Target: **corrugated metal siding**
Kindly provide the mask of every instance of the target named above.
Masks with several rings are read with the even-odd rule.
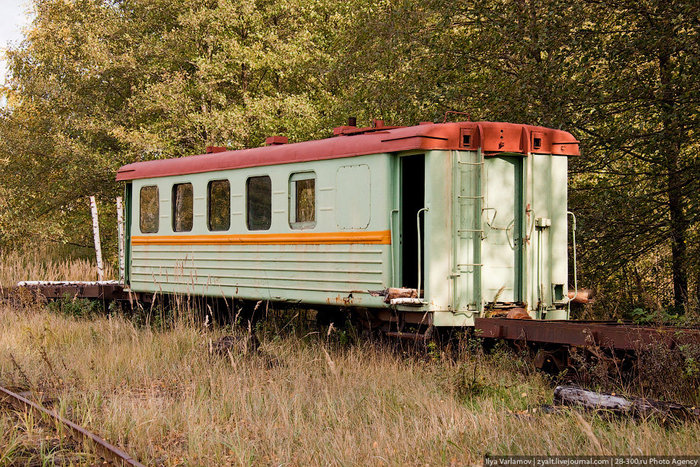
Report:
[[[279,298],[317,303],[327,303],[328,296],[359,294],[383,288],[384,265],[388,261],[389,247],[385,245],[257,245],[240,246],[226,245],[221,246],[193,245],[184,246],[156,245],[143,246],[135,245],[133,251],[131,282],[138,290],[186,293],[206,289],[209,295],[223,295],[244,298]]]

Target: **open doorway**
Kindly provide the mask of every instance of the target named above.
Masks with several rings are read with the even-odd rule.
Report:
[[[421,154],[401,157],[401,204],[400,208],[401,216],[401,286],[411,288],[418,288],[418,240],[417,212],[424,207],[425,181],[425,156]],[[423,270],[424,238],[424,228],[423,215],[421,215],[420,234],[421,268]],[[421,275],[425,277],[422,270]]]

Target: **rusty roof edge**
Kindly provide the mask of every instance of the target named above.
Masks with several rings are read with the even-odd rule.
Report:
[[[461,128],[476,128],[479,148],[483,146],[487,130],[492,133],[496,129],[520,132],[520,151],[528,154],[530,134],[534,131],[545,132],[554,140],[571,140],[554,143],[561,148],[557,155],[579,155],[578,148],[570,146],[579,142],[567,131],[535,126],[503,122],[450,122],[427,125],[419,125],[408,127],[385,127],[376,131],[355,135],[345,135],[275,146],[266,146],[183,157],[134,162],[123,166],[117,172],[115,180],[119,181],[180,175],[188,173],[201,173],[240,168],[342,158],[415,149],[460,149],[458,137]],[[394,147],[382,147],[388,143],[394,143]],[[251,160],[246,164],[245,157],[250,156]],[[193,167],[195,159],[197,164]]]
[[[200,169],[189,170],[185,173],[191,174],[200,173],[256,167],[271,165],[281,165],[305,162],[311,162],[319,160],[327,160],[356,157],[373,154],[381,154],[390,152],[411,150],[412,149],[423,149],[427,150],[434,149],[445,149],[443,148],[429,148],[412,145],[404,147],[393,148],[389,151],[371,151],[358,153],[354,152],[334,154],[321,159],[309,157],[291,160],[277,161],[271,163],[261,164],[257,163],[241,164],[234,167],[204,167]],[[136,171],[136,169],[118,169],[116,181],[124,181],[145,178],[155,178],[180,175],[184,173],[177,170],[169,172],[164,172],[154,176],[134,177],[128,177],[128,174]],[[138,164],[145,164],[151,162],[161,162],[175,160],[173,159],[159,159],[155,160],[136,162],[123,167],[127,167]],[[426,137],[429,140],[438,140],[447,141],[447,139]],[[199,156],[188,156],[178,159],[180,160]],[[127,178],[118,177],[121,174],[127,174]],[[404,138],[398,138],[404,140],[416,137],[415,136]]]

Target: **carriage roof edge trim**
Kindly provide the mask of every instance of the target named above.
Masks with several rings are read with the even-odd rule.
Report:
[[[394,127],[366,133],[347,135],[343,134],[325,139],[198,155],[178,158],[153,160],[128,164],[118,170],[116,180],[123,181],[226,170],[242,168],[351,157],[371,154],[390,153],[413,150],[475,150],[480,148],[487,156],[503,153],[516,153],[525,155],[535,153],[568,156],[579,155],[579,143],[569,132],[536,126],[497,122],[456,122],[405,127]]]

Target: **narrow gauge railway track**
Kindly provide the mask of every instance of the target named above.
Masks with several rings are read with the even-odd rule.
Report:
[[[55,411],[49,410],[39,404],[32,401],[21,395],[0,386],[0,399],[5,400],[20,410],[25,409],[29,409],[54,420],[69,429],[74,439],[88,442],[95,446],[98,455],[106,461],[119,465],[139,467],[146,467],[124,451],[106,441],[102,438],[65,418],[58,415]]]

